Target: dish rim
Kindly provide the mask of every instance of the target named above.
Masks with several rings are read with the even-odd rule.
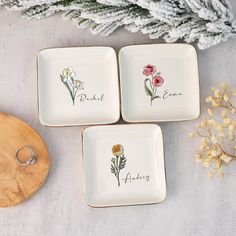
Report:
[[[37,112],[39,120],[41,124],[42,125],[46,127],[65,127],[82,126],[86,126],[90,125],[93,126],[97,125],[116,124],[121,118],[121,93],[120,89],[119,70],[119,66],[118,61],[117,54],[114,48],[110,46],[80,46],[71,46],[69,47],[51,47],[40,49],[37,54],[36,60],[37,70],[37,91],[36,95],[37,105]],[[109,122],[96,122],[90,123],[88,122],[72,124],[73,123],[69,123],[65,125],[55,124],[51,124],[47,122],[44,121],[41,116],[40,107],[40,103],[39,74],[39,58],[42,53],[46,51],[52,50],[69,49],[79,49],[82,48],[102,48],[100,49],[106,48],[110,49],[114,54],[115,58],[115,67],[117,71],[117,75],[118,85],[117,87],[118,91],[118,97],[119,101],[118,103],[119,115],[118,115],[116,120]]]
[[[152,205],[159,204],[166,200],[168,190],[166,165],[165,154],[165,147],[164,143],[165,143],[162,129],[161,128],[158,124],[154,123],[139,123],[137,124],[121,124],[111,125],[93,126],[83,129],[81,136],[82,136],[82,151],[83,179],[83,186],[84,198],[87,204],[87,206],[94,208],[101,208],[120,207],[135,207],[143,205]],[[84,148],[85,150],[84,141],[86,133],[87,132],[91,129],[101,128],[103,126],[109,127],[120,126],[152,126],[159,129],[161,135],[162,141],[163,159],[163,163],[164,177],[163,175],[164,181],[164,196],[160,201],[156,202],[147,203],[131,204],[127,204],[109,205],[103,205],[103,206],[90,203],[87,198],[86,189],[86,176],[85,165]]]
[[[198,57],[196,49],[192,44],[184,43],[161,43],[153,44],[148,44],[127,45],[121,48],[118,52],[118,56],[119,74],[120,94],[120,110],[122,119],[126,122],[129,123],[133,124],[140,123],[161,122],[159,123],[168,122],[174,122],[189,121],[197,119],[201,116],[200,91],[200,83],[199,74],[198,61]],[[189,48],[193,49],[194,55],[196,59],[197,67],[196,65],[197,81],[197,86],[198,100],[197,98],[198,106],[198,112],[196,115],[192,116],[189,118],[182,118],[175,119],[177,118],[169,119],[145,119],[139,120],[135,119],[129,119],[124,112],[123,107],[124,106],[122,100],[123,102],[122,95],[123,94],[122,90],[121,67],[121,53],[125,50],[129,48],[142,47],[150,47],[152,46],[177,47]]]

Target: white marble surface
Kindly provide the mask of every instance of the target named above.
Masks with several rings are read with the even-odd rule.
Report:
[[[122,46],[130,44],[153,43],[158,42],[149,40],[146,36],[139,34],[131,34],[121,30],[107,38],[92,35],[86,30],[79,30],[69,22],[63,22],[59,15],[37,22],[29,22],[20,18],[19,14],[0,8],[0,110],[17,116],[25,120],[40,132],[48,145],[53,164],[48,180],[45,185],[35,196],[25,203],[15,207],[6,209],[0,209],[0,236],[7,236],[47,236],[52,235],[65,236],[101,235],[105,236],[122,235],[134,235],[203,236],[230,236],[236,234],[236,165],[234,164],[228,169],[226,177],[209,180],[204,169],[195,163],[193,155],[196,145],[185,137],[197,121],[165,123],[161,124],[164,132],[168,189],[168,195],[166,201],[158,205],[97,209],[89,208],[84,199],[82,184],[81,127],[62,128],[49,128],[41,126],[38,119],[36,93],[36,56],[40,49],[50,47],[99,45],[111,46],[118,50]],[[211,86],[226,81],[236,88],[236,40],[232,40],[204,51],[198,51],[201,91],[202,115],[206,110],[204,100]],[[236,2],[232,0],[234,9],[236,14]]]

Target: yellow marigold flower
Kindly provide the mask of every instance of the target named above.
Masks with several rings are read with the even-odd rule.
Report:
[[[122,145],[118,144],[117,144],[112,147],[112,151],[113,155],[118,156],[122,155],[124,153],[124,149]]]

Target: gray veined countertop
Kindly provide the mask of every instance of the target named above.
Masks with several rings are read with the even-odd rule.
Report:
[[[0,110],[14,115],[25,120],[40,132],[47,144],[53,162],[52,167],[48,180],[43,188],[31,199],[23,204],[12,208],[0,209],[0,236],[22,236],[49,236],[53,235],[62,236],[83,236],[98,235],[109,236],[118,235],[127,236],[131,235],[206,236],[227,236],[236,234],[236,163],[231,164],[225,177],[221,178],[208,179],[206,169],[195,163],[194,153],[198,145],[187,138],[187,134],[198,121],[161,123],[164,135],[168,193],[167,198],[163,203],[156,205],[97,209],[89,208],[86,204],[83,193],[81,145],[81,136],[82,128],[78,127],[60,128],[50,128],[41,126],[38,119],[37,106],[36,56],[40,49],[51,47],[82,46],[99,45],[111,46],[118,50],[123,46],[133,44],[157,43],[157,40],[151,40],[141,33],[133,34],[120,30],[111,36],[106,38],[92,35],[88,30],[79,30],[70,22],[65,22],[58,15],[36,22],[29,22],[20,18],[19,13],[10,11],[0,8]],[[236,88],[236,40],[229,41],[204,51],[197,50],[198,54],[201,92],[202,118],[207,107],[203,100],[208,94],[211,87],[225,81]],[[236,3],[232,0],[233,6],[236,14]]]

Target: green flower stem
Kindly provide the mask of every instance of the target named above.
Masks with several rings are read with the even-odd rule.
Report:
[[[115,156],[116,157],[111,159],[112,162],[111,167],[111,171],[115,176],[117,180],[117,184],[119,188],[120,186],[120,171],[125,167],[126,163],[126,159],[123,154],[119,155],[115,155]]]
[[[119,156],[116,156],[116,176],[118,183],[118,188],[120,185],[120,181],[119,176],[120,172],[119,167]]]
[[[152,91],[151,101],[150,102],[152,106],[152,102],[155,98],[156,92],[157,91],[153,85],[152,84],[152,80],[154,79],[154,75],[153,74],[151,75],[152,79],[151,80],[149,79],[151,85]]]
[[[117,179],[118,183],[118,188],[120,186],[120,182],[119,173],[118,171]]]

